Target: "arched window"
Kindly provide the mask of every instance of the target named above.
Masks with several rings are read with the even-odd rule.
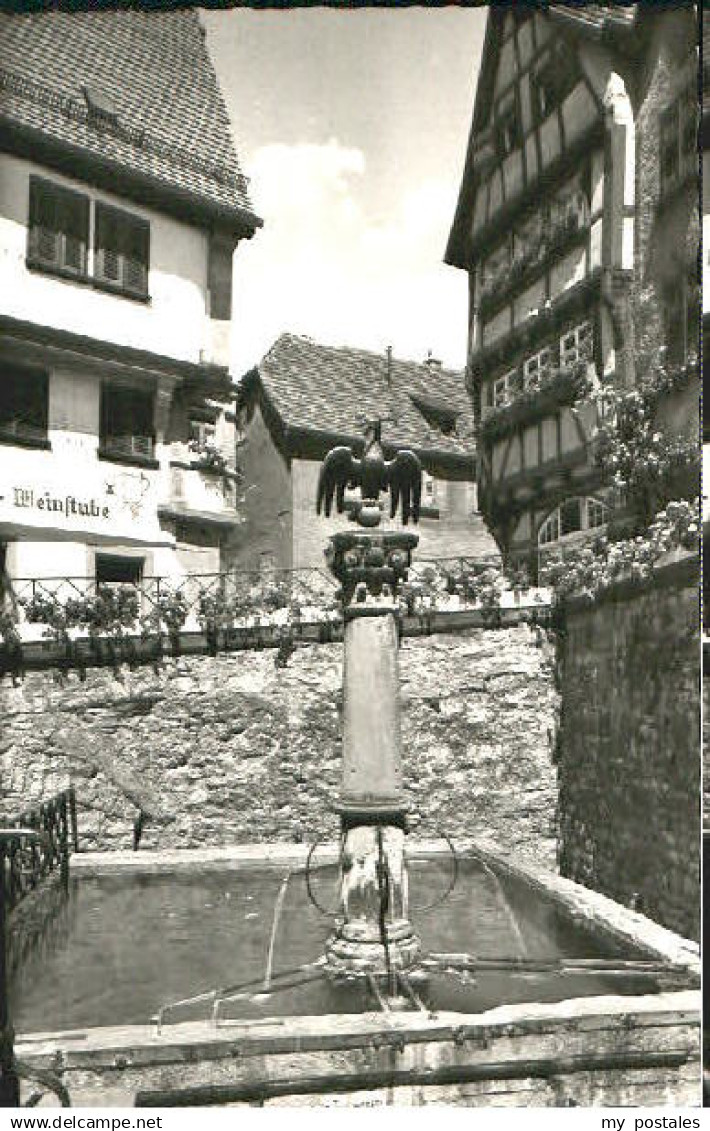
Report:
[[[606,523],[610,511],[605,503],[593,497],[573,497],[563,501],[541,524],[538,534],[538,546],[545,547],[601,527]]]

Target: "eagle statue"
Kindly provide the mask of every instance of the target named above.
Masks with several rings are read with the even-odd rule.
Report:
[[[380,493],[390,489],[390,515],[393,519],[400,504],[403,525],[407,525],[411,519],[415,524],[419,520],[422,478],[422,470],[419,458],[410,450],[399,450],[392,460],[385,460],[381,444],[381,421],[377,420],[368,423],[365,429],[365,444],[362,459],[356,458],[350,448],[343,446],[336,447],[329,451],[321,465],[317,494],[317,512],[330,516],[334,497],[338,513],[345,510],[345,489],[360,487],[362,498],[354,516],[360,526],[378,526],[381,516],[378,501]]]

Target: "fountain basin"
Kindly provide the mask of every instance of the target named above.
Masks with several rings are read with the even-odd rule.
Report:
[[[86,964],[80,970],[87,1013],[53,1022],[45,1008],[49,1031],[42,1032],[22,1005],[22,989],[15,986],[18,1057],[35,1066],[60,1068],[76,1105],[260,1103],[294,1102],[356,1105],[447,1103],[490,1106],[700,1103],[699,1019],[700,1009],[698,947],[598,894],[471,841],[461,855],[472,876],[479,874],[481,861],[499,877],[515,915],[527,900],[531,909],[522,926],[531,955],[599,956],[624,961],[631,956],[663,964],[664,976],[625,982],[616,975],[590,982],[567,972],[547,980],[509,971],[496,981],[475,972],[476,985],[457,984],[430,994],[427,1012],[380,1012],[357,989],[348,996],[320,981],[315,1000],[292,994],[249,1003],[250,1016],[225,1018],[218,1026],[192,1018],[157,1030],[126,1012],[124,1025],[108,1024],[101,1013],[112,993],[119,1001],[140,977],[130,960],[99,993],[88,990]],[[250,880],[273,897],[287,869],[303,867],[303,846],[255,846],[244,849],[161,853],[87,854],[72,860],[78,896],[99,884],[133,885],[135,909],[152,884],[197,876],[208,893],[223,887],[227,872],[246,895]],[[476,929],[476,911],[466,890],[438,911],[446,933],[437,940],[425,915],[421,931],[425,949],[460,950],[495,958],[502,941]],[[301,954],[289,932],[287,899],[285,935],[276,945],[275,968],[318,957],[317,941],[331,930],[326,919],[300,933]],[[205,958],[202,969],[188,958],[195,980],[182,994],[215,986],[209,919],[205,912],[197,938]],[[412,854],[425,870],[447,865],[437,846],[418,845]],[[240,926],[234,932],[233,982],[248,970],[249,952],[239,955]],[[263,922],[252,969],[262,968],[269,923]],[[454,936],[452,922],[461,913],[469,930]],[[143,1016],[147,1023],[155,1002],[143,1001]],[[482,907],[478,921],[489,921],[491,908]],[[541,918],[553,933],[542,937]],[[61,965],[54,970],[55,985],[61,982]],[[505,944],[509,956],[515,931]]]

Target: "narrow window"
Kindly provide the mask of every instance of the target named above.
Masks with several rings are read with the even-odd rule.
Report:
[[[101,397],[101,454],[120,460],[124,458],[141,460],[154,458],[153,395],[142,390],[103,386]]]
[[[493,383],[493,402],[494,406],[499,407],[509,404],[520,388],[520,380],[516,370],[513,370],[496,379]]]
[[[0,368],[0,440],[23,445],[46,445],[48,424],[48,375],[43,371],[4,363]]]
[[[565,333],[560,340],[560,365],[565,366],[571,366],[581,360],[589,359],[592,351],[592,328],[590,322],[585,322]]]
[[[523,384],[525,389],[529,389],[538,382],[544,380],[551,365],[552,361],[552,351],[548,346],[537,353],[526,359],[523,365]]]
[[[423,470],[422,477],[422,502],[424,506],[431,508],[438,508],[439,502],[438,498],[437,481],[427,472]]]
[[[147,222],[131,214],[97,202],[96,209],[95,242],[95,279],[111,288],[141,298],[148,298],[148,285],[150,228]]]
[[[89,230],[89,199],[83,195],[37,177],[30,177],[30,188],[28,243],[28,264],[33,267],[75,277],[85,277],[87,266],[87,250]]]
[[[513,90],[501,99],[496,108],[496,136],[499,155],[504,158],[522,143],[522,135],[515,91]]]

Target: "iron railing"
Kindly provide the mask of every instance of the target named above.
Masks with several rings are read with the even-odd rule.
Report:
[[[8,821],[0,831],[0,1107],[20,1107],[20,1078],[26,1079],[36,1085],[25,1106],[34,1106],[45,1092],[51,1091],[58,1097],[62,1106],[70,1106],[69,1095],[58,1076],[51,1071],[34,1069],[19,1063],[14,1057],[14,1034],[9,1010],[10,938],[10,915],[29,894],[38,889],[42,882],[58,871],[63,890],[68,891],[70,853],[77,850],[76,802],[73,787]]]
[[[25,896],[38,887],[42,880],[58,869],[64,887],[68,885],[69,857],[71,851],[77,851],[77,831],[75,790],[71,787],[52,798],[10,820],[0,831],[0,895],[8,914],[14,910]]]
[[[342,613],[337,582],[325,569],[306,568],[291,570],[231,571],[175,577],[154,576],[131,582],[105,582],[87,577],[6,578],[5,609],[16,625],[49,626],[49,634],[66,641],[75,630],[87,633],[89,637],[120,636],[223,630],[263,625],[314,624],[341,620]],[[459,557],[414,560],[401,592],[403,610],[414,612],[423,609],[433,611],[496,603],[496,594],[507,588],[529,590],[525,580],[505,580],[497,556]]]
[[[78,626],[84,617],[89,627],[97,598],[110,602],[112,596],[123,601],[127,629],[131,622],[149,622],[158,618],[181,617],[183,626],[196,628],[218,615],[223,621],[232,623],[246,618],[298,607],[306,620],[311,609],[314,619],[322,619],[318,614],[335,606],[337,583],[326,571],[313,568],[292,570],[239,571],[171,577],[157,576],[144,578],[135,582],[103,582],[94,578],[61,576],[40,578],[18,578],[7,581],[8,596],[20,622],[47,623],[61,610]]]

